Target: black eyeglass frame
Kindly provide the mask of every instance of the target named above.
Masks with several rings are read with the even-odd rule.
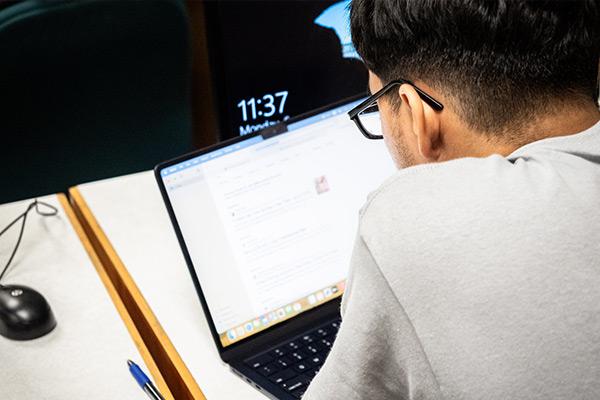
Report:
[[[411,85],[417,92],[422,100],[430,106],[436,111],[442,111],[444,108],[443,104],[438,101],[408,80],[398,79],[389,82],[381,89],[372,95],[348,112],[350,119],[354,121],[360,131],[367,139],[376,140],[383,139],[383,135],[373,135],[366,129],[360,120],[359,114],[370,107],[380,98],[389,92],[393,88],[398,85],[407,84]]]

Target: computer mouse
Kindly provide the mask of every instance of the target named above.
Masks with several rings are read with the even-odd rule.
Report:
[[[28,340],[38,338],[52,331],[56,326],[56,321],[53,313],[46,299],[38,292],[30,287],[18,285],[0,285],[0,335],[13,340]]]

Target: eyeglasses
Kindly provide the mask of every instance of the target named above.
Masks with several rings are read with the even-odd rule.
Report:
[[[377,100],[389,92],[396,86],[404,84],[409,84],[414,87],[421,99],[435,110],[440,112],[445,107],[439,102],[409,81],[400,79],[389,82],[381,89],[369,97],[364,101],[348,112],[350,119],[354,121],[361,132],[366,138],[375,140],[379,139],[383,139],[383,135],[379,115],[379,110]]]

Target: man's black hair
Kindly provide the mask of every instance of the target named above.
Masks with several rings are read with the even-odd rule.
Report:
[[[450,105],[471,127],[483,132],[508,135],[507,139],[519,140],[510,134],[511,130],[528,122],[540,111],[551,111],[558,102],[597,99],[597,87],[600,46],[600,1],[448,0],[353,0],[351,7],[351,28],[354,45],[368,68],[385,82],[399,78],[423,81],[453,100]]]

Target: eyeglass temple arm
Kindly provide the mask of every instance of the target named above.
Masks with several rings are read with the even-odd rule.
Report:
[[[396,85],[407,84],[411,85],[419,95],[421,99],[431,106],[434,110],[438,111],[442,111],[445,107],[440,102],[435,99],[411,82],[406,80],[399,79],[392,81],[387,84],[377,93],[374,96],[367,99],[362,103],[355,107],[349,114],[350,118],[354,119],[358,115],[359,111],[365,108],[369,104],[374,102],[389,92],[390,89]]]
[[[421,99],[431,106],[434,110],[438,111],[442,111],[444,108],[443,104],[442,104],[421,89],[412,82],[407,80],[400,79],[390,82],[387,86],[406,84],[411,85],[419,95]]]

